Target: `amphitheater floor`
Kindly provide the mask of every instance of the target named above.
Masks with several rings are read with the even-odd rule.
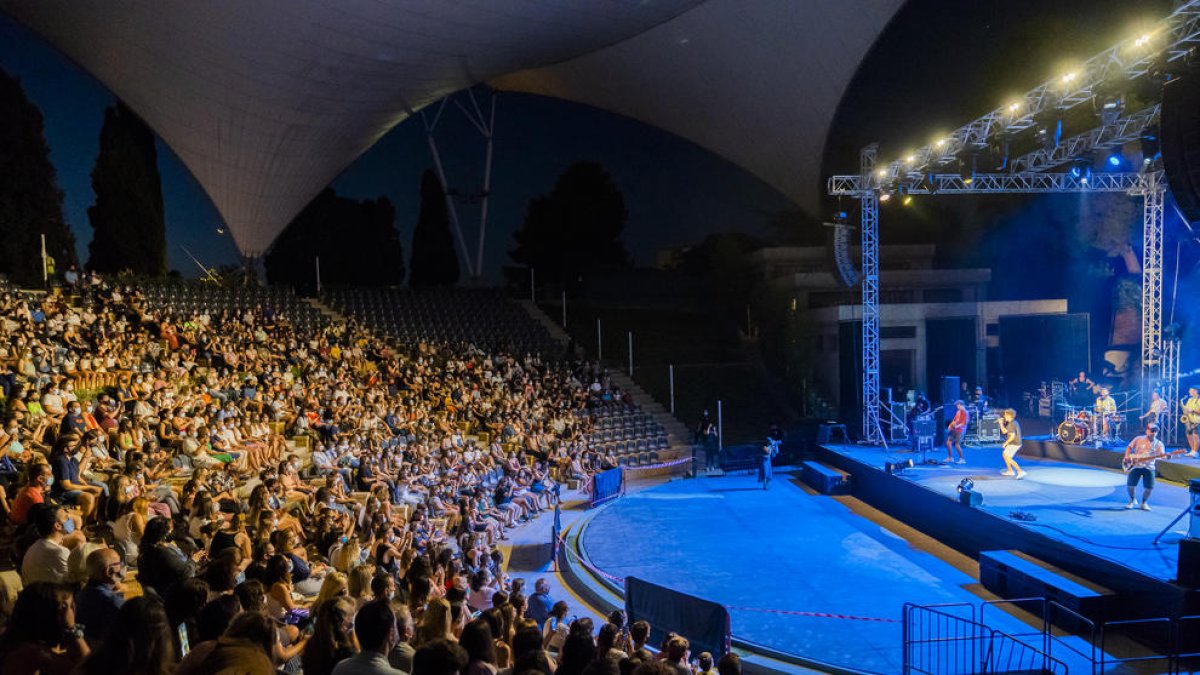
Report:
[[[761,490],[752,474],[670,482],[620,499],[590,520],[583,535],[583,547],[598,568],[618,577],[633,576],[730,606],[734,637],[833,664],[880,673],[900,672],[902,639],[900,619],[903,603],[979,603],[975,577],[964,566],[901,534],[886,521],[860,516],[854,501],[814,495],[785,476],[778,474],[769,491]],[[1006,615],[1000,628],[1020,632],[1028,628]]]

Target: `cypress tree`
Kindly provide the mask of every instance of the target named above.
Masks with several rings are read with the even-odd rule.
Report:
[[[94,232],[89,248],[88,268],[102,272],[113,273],[126,270],[142,275],[161,276],[166,273],[166,243],[164,210],[160,176],[158,170],[154,135],[145,123],[124,104],[119,103],[106,109],[100,136],[100,149],[92,175],[92,184],[96,197],[95,204],[88,209],[88,217]]]
[[[0,158],[0,273],[22,285],[42,285],[41,236],[46,235],[46,251],[54,260],[59,271],[76,262],[75,240],[65,221],[62,209],[63,194],[57,185],[56,172],[49,158],[49,149],[45,140],[42,114],[28,98],[19,80],[0,68]]]

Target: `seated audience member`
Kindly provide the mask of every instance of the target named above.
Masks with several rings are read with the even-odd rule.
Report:
[[[190,652],[181,660],[172,675],[276,675],[273,656],[278,645],[278,638],[274,622],[263,614],[255,611],[244,611],[233,619],[221,637],[215,640],[194,645]]]
[[[100,548],[90,553],[86,560],[88,579],[87,584],[75,594],[76,618],[85,628],[85,637],[94,648],[104,640],[105,634],[114,623],[118,613],[125,601],[121,586],[125,573],[125,566],[119,554],[112,548]]]
[[[64,538],[73,531],[74,523],[68,516],[65,510],[56,506],[40,508],[33,518],[33,525],[39,537],[26,551],[22,560],[21,575],[23,583],[27,585],[39,582],[64,583],[68,580],[70,551],[63,543]]]
[[[26,585],[18,595],[4,633],[0,638],[0,671],[6,675],[68,675],[90,652],[81,627],[76,624],[73,597],[66,587],[49,582],[39,581]]]
[[[469,660],[468,654],[462,647],[452,640],[438,639],[427,643],[417,650],[414,656],[413,675],[457,675],[465,673]]]
[[[170,628],[164,607],[157,598],[142,596],[130,600],[122,605],[102,644],[95,648],[75,671],[78,675],[149,674],[169,673],[175,663],[174,652]]]
[[[382,600],[374,600],[360,607],[354,621],[354,632],[361,650],[358,654],[341,661],[332,670],[332,675],[401,675],[402,671],[392,668],[388,662],[387,657],[398,640],[398,634],[396,618],[387,602]]]

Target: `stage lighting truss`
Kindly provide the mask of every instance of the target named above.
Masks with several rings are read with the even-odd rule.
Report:
[[[1060,119],[1062,113],[1078,105],[1095,101],[1099,92],[1101,104],[1110,96],[1105,92],[1120,82],[1134,82],[1156,68],[1160,69],[1186,58],[1194,47],[1200,44],[1200,0],[1190,0],[1143,35],[1125,41],[1093,57],[1077,69],[1053,79],[926,146],[907,152],[900,158],[879,168],[883,177],[899,178],[907,174],[920,174],[946,157],[954,157],[965,151],[987,147],[990,139],[1000,133],[1013,136],[1051,118]],[[1046,128],[1046,136],[1054,130]]]

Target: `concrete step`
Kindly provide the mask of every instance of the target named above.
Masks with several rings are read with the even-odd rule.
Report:
[[[310,306],[334,320],[344,322],[347,318],[339,312],[326,305],[318,298],[304,298],[303,301]]]

